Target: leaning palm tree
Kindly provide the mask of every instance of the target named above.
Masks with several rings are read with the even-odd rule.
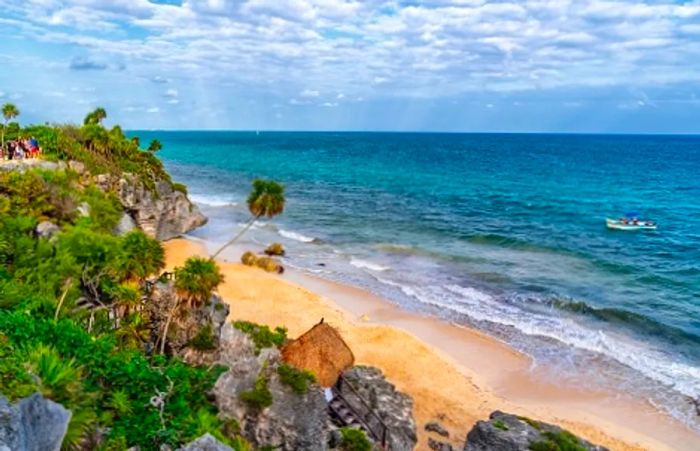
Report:
[[[147,150],[152,153],[156,153],[162,149],[162,145],[160,141],[156,139],[155,139],[150,142],[148,147]]]
[[[210,298],[213,291],[218,285],[224,281],[224,277],[218,266],[212,259],[208,259],[196,257],[192,257],[187,259],[184,266],[175,269],[175,281],[174,285],[178,296],[167,316],[160,342],[160,352],[164,354],[168,333],[169,327],[174,316],[183,305],[187,305],[192,308],[199,306],[205,302]]]
[[[232,239],[223,245],[211,258],[214,259],[227,247],[234,243],[252,226],[255,221],[262,217],[266,217],[271,218],[282,213],[285,205],[284,188],[281,184],[271,180],[257,179],[253,181],[253,188],[247,200],[248,207],[252,217],[243,229]]]
[[[4,122],[2,131],[1,144],[4,149],[5,142],[4,140],[5,136],[5,132],[8,124],[10,120],[18,116],[20,113],[18,109],[13,103],[7,103],[2,106],[2,114],[4,118]]]

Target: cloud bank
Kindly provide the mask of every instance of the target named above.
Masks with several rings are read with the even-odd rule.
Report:
[[[187,110],[193,127],[330,128],[373,128],[357,119],[358,114],[370,115],[366,122],[394,113],[395,127],[384,120],[382,128],[435,128],[435,113],[451,119],[447,129],[473,129],[486,115],[500,114],[505,129],[539,128],[530,116],[543,113],[540,129],[572,126],[557,123],[559,118],[570,124],[573,110],[588,111],[597,104],[618,112],[597,127],[613,126],[625,117],[636,117],[641,125],[650,123],[649,114],[682,124],[685,111],[696,114],[700,71],[700,1],[558,0],[493,1],[480,0],[368,1],[338,0],[194,0],[152,2],[145,0],[0,0],[2,35],[12,35],[9,50],[0,50],[5,65],[32,64],[55,75],[28,83],[23,76],[0,75],[4,91],[14,92],[48,89],[47,84],[64,85],[70,75],[56,68],[66,67],[77,87],[92,87],[97,91],[73,98],[84,103],[99,102],[123,109],[130,101],[147,101],[153,126],[184,127],[182,112]]]

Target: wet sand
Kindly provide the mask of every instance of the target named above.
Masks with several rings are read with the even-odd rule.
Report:
[[[242,319],[270,325],[287,327],[293,339],[322,319],[338,329],[355,354],[357,363],[378,367],[398,389],[413,397],[419,440],[417,449],[426,450],[429,433],[424,430],[425,423],[438,419],[449,430],[451,444],[461,451],[467,433],[476,421],[487,418],[492,411],[500,410],[558,424],[591,441],[614,450],[700,450],[700,436],[647,403],[612,393],[562,386],[532,367],[530,359],[497,340],[474,330],[450,324],[440,320],[404,311],[365,290],[328,281],[290,270],[282,276],[265,273],[260,269],[219,261],[226,280],[219,288],[219,294],[230,304],[230,320]],[[207,256],[206,246],[198,242],[178,238],[165,243],[168,268],[180,265],[191,255]],[[228,256],[237,256],[234,250]]]

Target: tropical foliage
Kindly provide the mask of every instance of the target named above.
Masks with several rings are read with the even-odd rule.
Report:
[[[164,267],[164,252],[159,242],[136,230],[117,237],[112,230],[125,212],[112,189],[94,185],[92,174],[132,172],[147,188],[159,180],[169,180],[156,156],[140,149],[116,126],[107,131],[101,124],[107,113],[98,109],[88,115],[83,126],[34,126],[23,129],[21,133],[37,137],[48,159],[79,161],[85,168],[86,174],[72,169],[48,171],[36,169],[0,172],[0,392],[13,401],[37,392],[68,407],[73,413],[63,446],[67,449],[123,450],[133,446],[153,451],[164,446],[175,448],[207,432],[240,451],[249,447],[228,424],[221,421],[206,395],[223,369],[191,366],[172,356],[158,354],[152,344],[155,327],[149,313],[149,285]],[[193,259],[178,269],[177,291],[182,295],[181,309],[203,302],[223,279],[215,263],[206,259]],[[211,346],[212,330],[204,327],[191,343],[203,349]],[[50,238],[37,235],[37,224],[48,220],[60,228]]]
[[[8,124],[10,120],[18,116],[20,113],[18,109],[15,105],[10,103],[7,103],[2,106],[2,113],[4,121],[2,131],[0,132],[1,136],[1,144],[4,149],[5,143],[5,137],[6,129],[8,128]]]

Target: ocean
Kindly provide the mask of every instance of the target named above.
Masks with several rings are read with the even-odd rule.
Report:
[[[216,245],[230,239],[250,217],[244,201],[255,177],[273,178],[286,186],[287,204],[283,216],[259,221],[241,242],[254,250],[278,240],[289,250],[284,264],[322,277],[366,288],[403,308],[483,330],[533,357],[535,366],[555,373],[564,384],[595,384],[646,399],[700,432],[700,419],[691,400],[700,397],[700,137],[607,135],[247,132],[138,131],[142,144],[157,137],[164,145],[159,154],[175,180],[188,184],[190,195],[211,221],[191,234]],[[660,224],[654,232],[625,232],[606,230],[605,217],[616,217],[633,210]]]

